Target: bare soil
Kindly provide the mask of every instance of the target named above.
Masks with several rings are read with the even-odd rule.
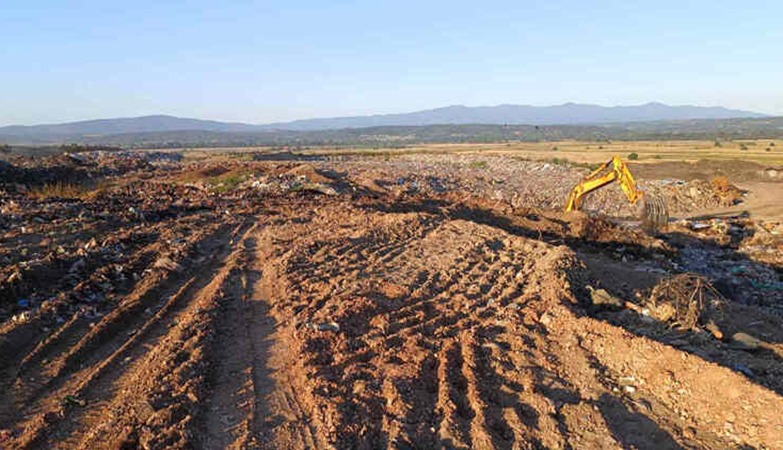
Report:
[[[248,177],[229,189],[192,179],[192,173],[222,174],[207,163],[125,167],[104,176],[112,186],[90,198],[70,199],[30,197],[23,186],[7,185],[3,195],[0,289],[0,448],[556,448],[700,448],[783,449],[783,291],[779,289],[783,250],[774,223],[763,222],[767,236],[750,217],[680,223],[657,238],[604,218],[527,205],[455,189],[412,189],[423,174],[412,171],[402,183],[387,175],[401,168],[338,160],[325,162],[267,161],[231,163],[229,169]],[[712,282],[726,303],[711,326],[683,329],[649,315],[646,300],[656,285],[681,273],[695,273]],[[596,289],[617,304],[597,303]],[[464,176],[459,183],[481,182]]]

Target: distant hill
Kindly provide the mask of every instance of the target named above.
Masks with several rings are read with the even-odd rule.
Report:
[[[97,136],[104,136],[133,133],[153,133],[179,131],[243,132],[260,131],[258,126],[239,123],[233,123],[159,115],[129,118],[102,119],[58,124],[52,124],[28,126],[12,126],[0,127],[0,142],[5,137],[15,141],[20,141],[28,143],[46,143],[71,141],[77,138],[87,138]]]
[[[311,146],[356,146],[366,148],[397,148],[424,143],[478,143],[501,142],[534,142],[568,140],[602,141],[615,140],[670,140],[697,139],[720,140],[755,139],[783,139],[783,117],[764,117],[766,118],[713,119],[637,122],[596,125],[510,125],[474,124],[407,126],[388,126],[305,131],[295,130],[284,130],[241,132],[232,132],[189,130],[77,136],[63,141],[33,144],[39,147],[43,145],[74,144],[131,148],[148,148],[288,146],[302,147]],[[27,142],[6,140],[11,145],[26,146]],[[0,135],[0,145],[4,141]]]
[[[268,125],[263,128],[290,130],[317,130],[387,126],[415,126],[445,124],[573,125],[599,124],[650,121],[765,117],[761,114],[747,111],[726,109],[722,107],[670,106],[660,103],[648,103],[643,105],[606,107],[597,105],[567,103],[562,105],[541,107],[524,105],[504,105],[485,107],[452,106],[409,113],[301,120]]]
[[[486,107],[453,106],[410,113],[299,120],[290,122],[260,125],[233,123],[158,115],[129,118],[105,119],[46,125],[0,127],[0,142],[38,144],[72,142],[109,136],[145,133],[191,132],[232,133],[259,133],[275,131],[310,131],[392,126],[460,125],[467,124],[518,125],[589,125],[657,121],[667,121],[705,119],[754,118],[766,116],[753,112],[727,109],[722,107],[673,106],[656,103],[649,103],[644,105],[607,107],[603,106],[568,103],[563,105],[542,107],[519,105],[505,105]]]

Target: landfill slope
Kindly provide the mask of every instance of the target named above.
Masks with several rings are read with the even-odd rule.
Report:
[[[745,280],[721,289],[729,296],[718,324],[725,338],[703,329],[681,330],[646,313],[642,293],[674,274],[695,270],[728,281],[738,265],[698,264],[704,255],[734,251],[731,227],[752,226],[738,220],[723,230],[689,224],[660,239],[588,215],[502,203],[496,199],[388,185],[358,171],[342,173],[289,162],[253,163],[250,177],[234,184],[235,166],[183,165],[152,167],[141,164],[117,170],[112,188],[78,199],[41,198],[9,189],[4,200],[3,267],[0,288],[4,322],[0,326],[0,448],[783,448],[781,320],[776,312],[775,258],[762,261],[743,255],[742,268],[766,285]],[[617,305],[600,305],[591,291],[602,287]],[[761,338],[741,346],[730,338],[738,330]],[[192,182],[194,172],[232,186]],[[751,235],[749,244],[775,248]]]

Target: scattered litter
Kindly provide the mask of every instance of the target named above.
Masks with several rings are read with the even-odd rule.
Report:
[[[86,405],[86,401],[82,399],[80,399],[73,395],[68,395],[63,399],[62,404],[64,405],[84,407]]]
[[[181,270],[182,266],[168,257],[164,256],[157,259],[153,265],[154,268],[177,272]]]
[[[325,322],[317,325],[317,329],[320,331],[326,331],[339,332],[340,330],[340,325],[335,322]]]
[[[762,343],[759,339],[744,332],[738,332],[733,334],[731,340],[731,346],[738,349],[751,351],[756,350],[760,347]]]

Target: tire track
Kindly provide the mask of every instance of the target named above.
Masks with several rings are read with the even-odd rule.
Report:
[[[248,300],[248,319],[253,355],[253,378],[255,413],[252,431],[251,446],[257,448],[330,448],[312,424],[313,419],[303,405],[301,373],[291,372],[295,366],[296,348],[291,348],[289,343],[294,341],[291,328],[279,322],[272,314],[277,298],[276,288],[279,284],[277,266],[269,263],[274,230],[267,228],[254,242],[256,266],[253,270],[259,275],[248,279],[254,282]]]
[[[145,325],[150,316],[155,320],[161,308],[165,308],[167,303],[161,299],[173,299],[189,279],[182,274],[157,272],[143,278],[134,290],[124,298],[119,307],[104,317],[93,326],[85,328],[86,333],[81,336],[78,329],[72,329],[73,333],[72,337],[76,342],[72,345],[66,340],[57,344],[51,351],[60,350],[60,354],[48,361],[33,365],[27,364],[20,369],[20,377],[14,387],[14,395],[19,405],[24,405],[24,409],[20,408],[18,414],[26,409],[28,415],[51,409],[57,400],[41,397],[68,388],[73,389],[73,380],[89,374],[92,367],[101,365],[129,340],[136,340],[135,336]],[[214,232],[202,239],[201,234],[195,237],[194,242],[216,240]],[[148,308],[149,314],[140,313],[144,307]],[[85,326],[90,324],[85,321]]]
[[[258,274],[250,268],[253,264],[255,241],[253,234],[255,228],[251,228],[245,235],[241,243],[239,262],[236,271],[226,283],[215,323],[215,339],[209,346],[208,351],[211,368],[205,381],[208,392],[198,420],[201,425],[197,428],[195,440],[204,448],[246,448],[252,437],[251,433],[257,410],[254,397],[255,389],[256,368],[254,362],[254,343],[251,337],[253,332],[248,317],[254,313],[247,302]]]
[[[112,324],[110,329],[85,336],[84,345],[69,352],[66,356],[78,355],[86,346],[91,348],[90,358],[97,363],[87,365],[66,378],[66,370],[77,367],[73,361],[60,365],[54,380],[61,379],[63,383],[49,386],[49,394],[40,404],[31,408],[35,415],[24,427],[28,429],[26,440],[19,443],[22,447],[43,445],[49,434],[55,436],[65,444],[79,442],[82,434],[94,427],[93,421],[109,415],[101,413],[96,415],[95,410],[104,411],[116,394],[117,389],[112,387],[121,384],[120,379],[132,376],[131,367],[138,364],[159,339],[166,335],[169,328],[191,303],[200,290],[209,285],[214,276],[208,275],[215,271],[228,252],[228,235],[219,233],[210,237],[216,249],[223,248],[206,268],[197,268],[197,276],[164,278],[161,284],[151,283],[141,297],[133,297],[128,301],[129,307],[105,318],[97,327],[106,327]],[[132,317],[129,311],[138,312],[143,304],[139,298],[162,294],[167,298],[151,317]],[[59,404],[60,399],[73,398],[85,402],[88,408],[80,407],[73,403]],[[95,336],[108,335],[115,336],[108,340],[104,338],[98,348]],[[166,297],[164,293],[175,289],[173,293]],[[131,332],[119,332],[124,329]]]

